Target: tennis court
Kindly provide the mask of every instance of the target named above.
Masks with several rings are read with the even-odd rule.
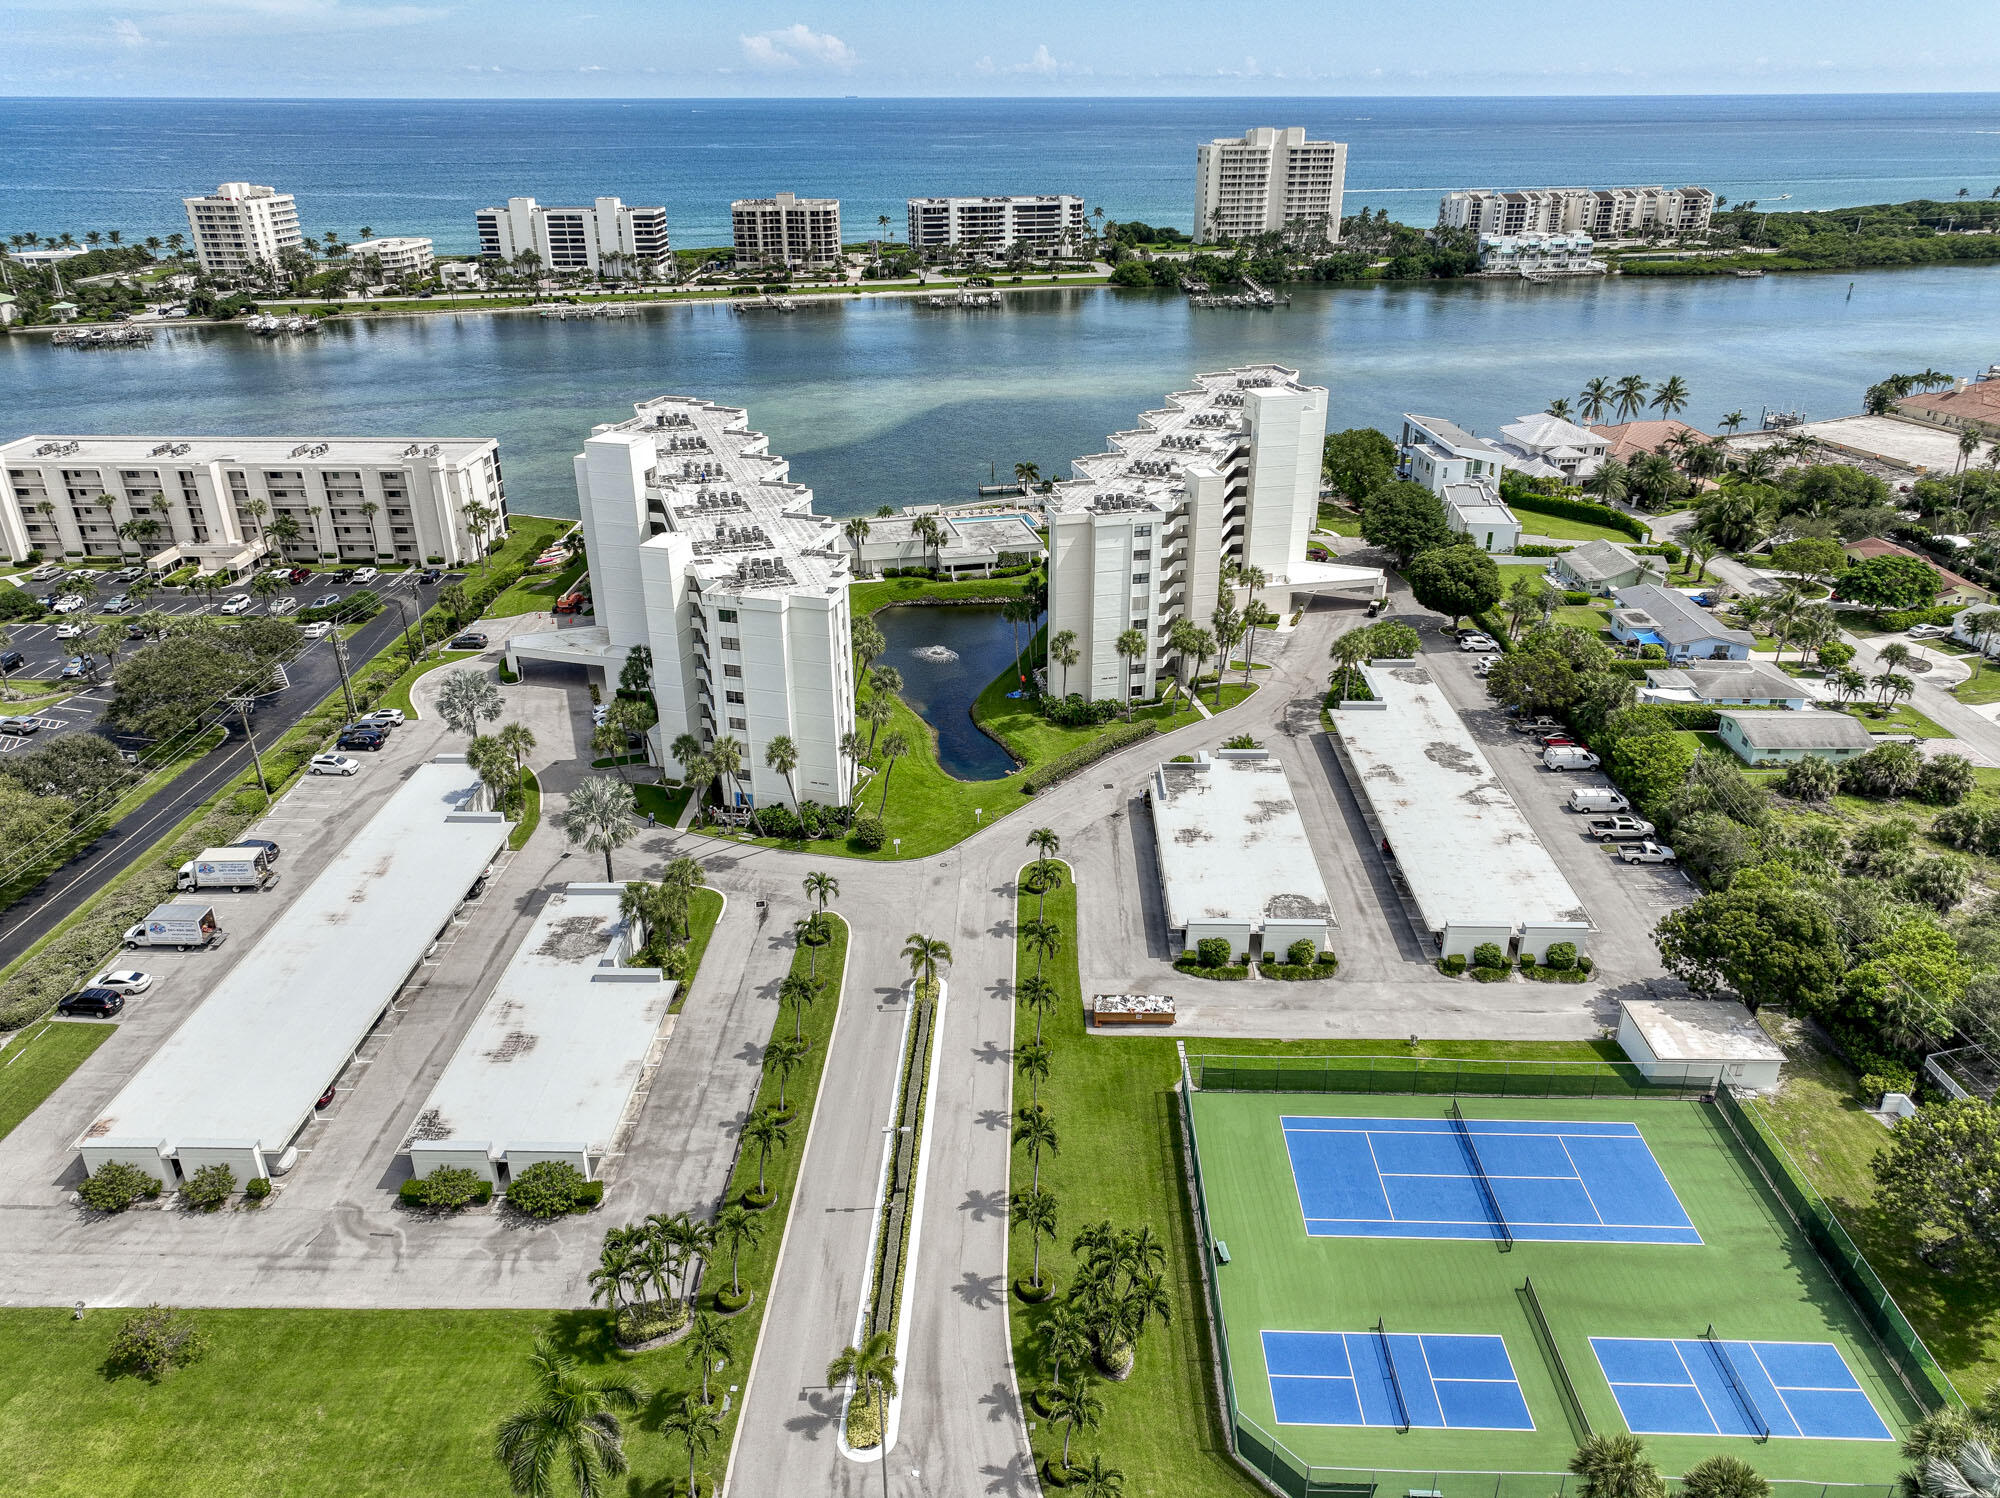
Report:
[[[1819,1343],[1592,1337],[1590,1343],[1629,1429],[1638,1434],[1747,1436],[1757,1438],[1889,1441],[1894,1438],[1835,1345]]]
[[[1341,1117],[1287,1115],[1280,1119],[1306,1232],[1309,1236],[1700,1245],[1701,1240],[1635,1123],[1441,1117]]]
[[[1264,1330],[1262,1342],[1273,1403],[1279,1424],[1412,1427],[1439,1429],[1532,1431],[1534,1425],[1503,1339],[1499,1336],[1365,1332],[1297,1332]]]

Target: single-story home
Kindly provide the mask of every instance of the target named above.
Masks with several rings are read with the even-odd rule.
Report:
[[[1559,586],[1607,597],[1620,589],[1666,581],[1665,560],[1656,557],[1640,556],[1622,544],[1599,539],[1584,543],[1553,559],[1551,570]]]
[[[1496,490],[1483,479],[1446,484],[1440,492],[1449,528],[1455,533],[1468,536],[1483,551],[1497,554],[1510,553],[1516,548],[1523,525],[1500,498]]]
[[[2000,655],[2000,609],[1984,604],[1977,604],[1960,610],[1954,617],[1951,637],[1959,643],[1979,649],[1986,655]]]
[[[1850,557],[1862,560],[1888,555],[1905,557],[1924,562],[1939,574],[1942,584],[1937,601],[1939,605],[1969,604],[1989,602],[1992,596],[1988,589],[1942,566],[1930,557],[1881,538],[1868,538],[1848,543],[1844,548]]]
[[[1616,640],[1633,645],[1657,644],[1664,648],[1670,661],[1747,659],[1754,643],[1749,632],[1726,628],[1679,591],[1649,584],[1615,590],[1610,628]]]
[[[1639,457],[1660,452],[1671,443],[1677,443],[1684,435],[1703,442],[1711,440],[1709,435],[1682,421],[1671,419],[1639,420],[1613,424],[1593,424],[1589,430],[1608,441],[1607,460],[1616,460],[1628,464]]]
[[[1913,395],[1897,402],[1896,413],[1907,418],[1976,433],[1988,439],[2000,439],[2000,379],[1995,379],[1990,372],[1987,377],[1969,382],[1961,382],[1950,392]]]
[[[1874,738],[1856,717],[1841,711],[1774,712],[1725,710],[1718,714],[1718,736],[1748,765],[1786,764],[1809,758],[1838,762],[1858,756],[1875,747]]]
[[[1814,700],[1802,682],[1769,663],[1758,660],[1729,660],[1691,663],[1685,666],[1651,669],[1646,672],[1646,686],[1638,693],[1641,702],[1779,708],[1797,711],[1807,709]]]

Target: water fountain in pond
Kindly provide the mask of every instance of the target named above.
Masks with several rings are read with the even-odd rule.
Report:
[[[941,644],[931,644],[912,649],[911,654],[919,659],[938,664],[947,664],[955,662],[959,659],[958,653]]]

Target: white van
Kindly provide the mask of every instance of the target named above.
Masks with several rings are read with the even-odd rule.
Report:
[[[1630,811],[1630,802],[1617,790],[1606,788],[1579,788],[1570,793],[1565,804],[1569,811],[1583,813],[1621,813]]]
[[[1558,772],[1572,770],[1598,768],[1601,762],[1598,756],[1579,746],[1571,745],[1560,745],[1548,748],[1543,752],[1543,763],[1547,769]]]

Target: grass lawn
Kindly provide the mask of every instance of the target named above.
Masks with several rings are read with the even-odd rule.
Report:
[[[402,709],[412,720],[421,717],[411,701],[411,690],[417,678],[433,670],[476,656],[480,652],[470,651],[445,651],[434,659],[424,661],[402,674],[382,697],[379,706]]]
[[[1524,535],[1534,535],[1561,541],[1582,542],[1603,539],[1625,545],[1634,544],[1631,537],[1621,530],[1584,521],[1520,510],[1516,515]]]
[[[850,614],[857,619],[868,616],[887,605],[916,603],[927,600],[957,602],[991,601],[1002,602],[1021,595],[1032,574],[993,579],[977,578],[936,581],[915,577],[870,580],[850,584]]]
[[[1345,537],[1361,537],[1361,517],[1357,512],[1321,503],[1317,513],[1317,530]]]
[[[1874,1207],[1873,1156],[1887,1145],[1889,1131],[1863,1110],[1856,1077],[1843,1061],[1820,1048],[1806,1031],[1766,1009],[1759,1019],[1788,1052],[1783,1083],[1775,1098],[1753,1104],[1814,1187],[1837,1214],[1962,1395],[1971,1401],[2000,1378],[2000,1287],[1989,1277],[1973,1274],[1941,1274],[1926,1267],[1907,1249],[1908,1236]]]
[[[685,786],[673,787],[649,784],[634,786],[635,800],[641,813],[651,813],[661,827],[671,827],[675,825],[687,803],[691,791]]]
[[[555,602],[572,588],[585,571],[585,562],[579,559],[553,573],[525,574],[483,610],[483,617],[498,618],[551,610]]]
[[[1988,704],[2000,700],[2000,670],[1996,670],[1990,662],[1982,661],[1974,666],[1972,675],[1954,689],[1952,695],[1961,702],[1975,705]]]
[[[510,849],[517,851],[524,847],[536,829],[540,820],[542,793],[538,779],[532,770],[522,767],[520,781],[523,794],[522,815],[509,834],[508,843]]]
[[[686,978],[680,985],[670,1006],[671,1012],[678,1013],[684,1004],[724,907],[724,896],[714,889],[701,888],[694,891],[689,903],[688,923],[690,932],[686,945],[689,959]]]
[[[1926,738],[1949,738],[1954,736],[1949,731],[1906,703],[1901,703],[1879,716],[1873,712],[1858,710],[1858,705],[1850,705],[1845,709],[1861,720],[1874,733],[1903,732]]]
[[[1596,635],[1607,635],[1609,628],[1610,611],[1608,606],[1580,606],[1562,605],[1555,610],[1552,617],[1552,623],[1579,628]]]
[[[50,1020],[25,1029],[0,1051],[0,1139],[5,1137],[67,1079],[117,1028],[115,1024]]]

